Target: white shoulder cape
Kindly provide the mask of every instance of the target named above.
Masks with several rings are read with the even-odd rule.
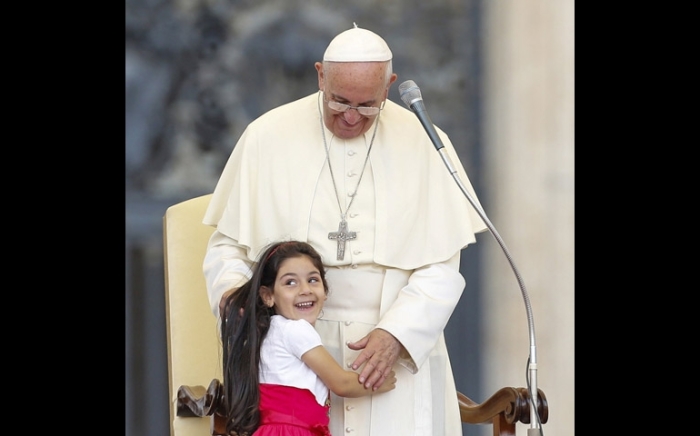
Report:
[[[326,159],[317,104],[317,92],[306,97],[273,109],[249,124],[236,145],[223,171],[203,220],[248,249],[247,254],[250,260],[255,260],[259,252],[269,243],[284,239],[307,240],[310,212],[318,180]],[[387,100],[379,118],[379,124],[370,158],[375,183],[376,219],[374,260],[377,264],[408,270],[449,259],[458,251],[475,241],[475,233],[485,230],[486,226],[457,185],[416,116],[409,110]],[[472,198],[479,203],[470,182],[448,137],[441,130],[436,128],[460,179]]]

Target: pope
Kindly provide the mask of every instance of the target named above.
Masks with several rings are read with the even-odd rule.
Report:
[[[215,188],[203,222],[215,228],[207,247],[203,268],[213,315],[220,318],[222,301],[250,277],[252,264],[265,247],[278,240],[298,240],[310,243],[322,256],[330,291],[322,313],[315,326],[325,346],[339,363],[358,372],[358,382],[372,388],[380,387],[391,370],[396,372],[396,388],[390,392],[358,398],[343,398],[332,394],[330,412],[330,434],[425,436],[453,436],[462,434],[456,390],[443,331],[464,289],[465,281],[459,271],[461,250],[476,242],[475,233],[486,230],[485,224],[457,186],[414,113],[388,99],[389,90],[398,77],[392,70],[392,52],[383,37],[356,25],[333,38],[316,64],[319,91],[272,109],[250,123],[237,142]],[[464,169],[447,134],[436,128],[445,150],[472,199],[479,203]]]

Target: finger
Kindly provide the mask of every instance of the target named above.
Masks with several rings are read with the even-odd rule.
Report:
[[[367,378],[365,385],[366,388],[370,388],[376,389],[381,386],[391,369],[387,368],[383,369],[382,365],[377,365],[375,368]]]
[[[384,374],[384,378],[380,383],[375,385],[375,391],[380,387],[384,387],[384,389],[393,390],[396,386],[397,378],[394,369]]]
[[[365,379],[368,377],[376,365],[376,364],[371,362],[371,359],[374,355],[374,351],[364,349],[357,357],[352,364],[352,369],[356,370],[366,362],[367,364],[360,375]],[[365,380],[361,380],[362,383]]]
[[[369,387],[371,385],[368,381],[373,374],[376,366],[377,365],[368,359],[362,359],[362,353],[355,361],[353,364],[353,369],[357,369],[364,361],[367,360],[367,362],[363,368],[360,374],[359,379],[360,383],[365,384],[365,387]],[[359,360],[360,361],[358,366],[356,366]]]
[[[383,374],[384,380],[382,384],[391,383],[395,382],[396,380],[396,378],[395,371],[392,370],[385,372],[384,375]]]
[[[375,391],[379,389],[383,384],[386,380],[386,376],[385,375],[381,375],[377,381],[372,385],[372,389]]]
[[[349,341],[345,343],[349,348],[353,350],[358,350],[363,349],[367,346],[369,339],[368,335],[366,336],[361,339],[357,341],[353,342]]]
[[[391,371],[390,375],[388,376],[386,381],[385,382],[385,383],[389,382],[391,385],[395,386],[397,379],[396,375],[394,371]]]
[[[391,370],[387,368],[386,370],[376,370],[373,375],[377,379],[372,383],[370,379],[371,386],[373,387],[374,391],[375,390],[382,386],[386,381]]]

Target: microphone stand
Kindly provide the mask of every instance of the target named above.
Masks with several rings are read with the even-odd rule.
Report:
[[[528,436],[542,436],[541,424],[537,410],[537,367],[534,322],[529,299],[524,283],[505,244],[495,228],[487,217],[484,211],[470,195],[460,179],[454,166],[441,141],[424,105],[420,90],[414,81],[408,80],[399,85],[399,91],[402,101],[415,113],[452,176],[467,199],[478,213],[502,249],[510,264],[519,284],[526,308],[529,329],[530,347],[530,355],[528,361],[530,400],[531,404],[530,413],[530,419],[531,427],[528,431]]]
[[[471,197],[460,179],[452,162],[444,147],[437,148],[437,150],[450,173],[464,195],[480,216],[502,249],[517,279],[526,307],[529,330],[530,348],[530,355],[528,362],[530,398],[531,405],[530,410],[530,420],[531,426],[527,432],[527,436],[542,436],[540,420],[537,411],[537,365],[534,321],[531,307],[528,295],[524,283],[512,258],[504,242],[495,228],[487,217],[485,213],[478,203]]]

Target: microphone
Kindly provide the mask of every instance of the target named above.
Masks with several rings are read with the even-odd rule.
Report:
[[[416,115],[423,126],[436,149],[439,151],[444,145],[439,137],[435,128],[428,114],[423,101],[420,90],[414,81],[408,80],[399,85],[399,92],[402,100]]]
[[[530,422],[531,426],[527,431],[527,436],[542,436],[541,421],[538,413],[537,400],[538,393],[537,384],[537,365],[534,320],[528,294],[521,276],[503,240],[496,229],[486,215],[483,209],[471,196],[462,182],[447,152],[443,149],[444,145],[438,136],[437,132],[428,114],[423,101],[420,90],[414,81],[408,80],[399,85],[400,99],[416,114],[453,178],[464,195],[480,216],[500,246],[510,264],[511,268],[515,275],[524,300],[528,322],[530,345],[530,354],[528,360],[528,388],[530,396],[529,400],[531,404],[530,411]]]

